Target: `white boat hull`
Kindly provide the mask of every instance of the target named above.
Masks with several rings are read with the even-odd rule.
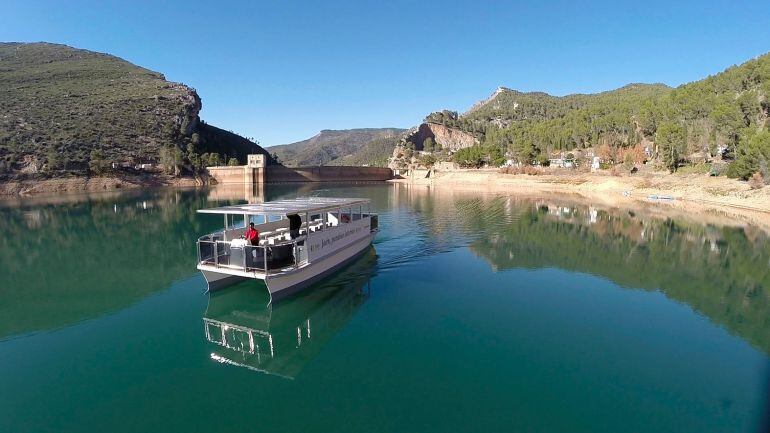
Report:
[[[208,291],[214,291],[237,283],[251,278],[247,276],[233,275],[204,269],[200,269],[206,280],[208,285]]]
[[[371,244],[376,232],[371,232],[334,253],[326,257],[314,261],[302,267],[274,274],[265,275],[261,272],[253,272],[227,269],[226,273],[214,266],[199,265],[198,269],[202,272],[207,281],[209,291],[214,291],[250,279],[264,280],[270,295],[272,302],[298,292],[312,284],[328,276],[353,260],[366,250]]]
[[[371,244],[374,234],[373,233],[347,246],[335,254],[301,268],[297,271],[285,274],[272,275],[268,275],[265,281],[272,300],[277,300],[283,298],[299,291],[328,276],[353,260],[366,250]]]

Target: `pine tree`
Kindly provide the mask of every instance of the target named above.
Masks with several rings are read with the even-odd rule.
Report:
[[[657,130],[656,137],[656,141],[665,166],[673,173],[677,170],[679,161],[683,153],[685,137],[685,132],[683,127],[672,122],[667,121],[661,123]]]

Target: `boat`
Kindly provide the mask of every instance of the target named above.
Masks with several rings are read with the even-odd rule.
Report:
[[[662,200],[666,201],[670,200],[674,200],[676,199],[672,196],[668,195],[658,195],[654,194],[648,196],[648,199],[653,200]]]
[[[219,214],[224,216],[224,227],[220,231],[202,236],[197,240],[198,262],[197,267],[206,279],[209,291],[218,290],[250,278],[264,282],[272,302],[293,294],[328,276],[363,253],[370,245],[379,228],[377,214],[371,212],[370,200],[363,198],[306,197],[273,201],[259,204],[244,204],[197,210],[203,214]],[[249,242],[244,237],[246,228],[252,222],[259,233],[258,242]]]
[[[376,255],[372,247],[368,247],[361,256],[333,276],[313,285],[310,289],[282,302],[266,305],[267,296],[264,291],[255,290],[247,281],[230,290],[223,290],[210,293],[208,305],[203,317],[205,339],[210,343],[210,359],[220,364],[244,368],[251,371],[292,379],[298,377],[303,369],[323,350],[325,345],[344,327],[368,298],[370,294],[369,282],[376,267]]]

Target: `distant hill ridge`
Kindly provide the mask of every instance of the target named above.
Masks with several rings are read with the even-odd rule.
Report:
[[[593,94],[575,93],[562,96],[557,96],[541,91],[524,92],[501,86],[496,89],[489,97],[476,103],[467,111],[462,115],[467,117],[476,112],[483,110],[491,104],[505,105],[507,100],[519,98],[549,98],[555,100],[582,100],[589,99],[594,96],[603,94],[627,91],[642,91],[650,89],[658,89],[663,90],[672,88],[662,83],[655,83],[651,84],[643,83],[630,83],[617,89],[605,91]]]
[[[509,121],[529,119],[538,117],[549,118],[563,116],[567,111],[585,107],[604,97],[626,96],[632,98],[642,98],[660,95],[672,89],[664,84],[631,83],[617,89],[591,94],[578,93],[561,96],[554,96],[542,91],[523,92],[504,87],[498,87],[490,97],[475,104],[465,113],[460,117],[476,120],[500,120]]]
[[[322,130],[316,135],[308,139],[293,143],[268,147],[267,150],[277,157],[282,164],[290,166],[347,165],[356,165],[385,166],[389,157],[405,130],[397,128],[360,128],[344,130]]]
[[[115,56],[49,43],[0,43],[0,173],[55,171],[87,172],[90,168],[107,166],[111,163],[126,164],[159,161],[163,155],[180,169],[195,171],[212,162],[222,162],[234,158],[243,162],[248,153],[267,153],[251,140],[202,122],[198,115],[203,103],[195,90],[183,84],[167,81],[163,75],[132,64]],[[95,166],[94,158],[101,159]]]

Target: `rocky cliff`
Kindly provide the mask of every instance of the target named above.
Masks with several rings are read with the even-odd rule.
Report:
[[[455,128],[448,127],[440,124],[432,123],[423,123],[418,128],[414,136],[407,138],[407,141],[412,141],[415,145],[417,150],[423,150],[423,146],[425,139],[430,138],[436,143],[440,144],[443,149],[453,152],[463,148],[469,147],[479,142],[473,135]]]
[[[479,142],[475,136],[459,129],[428,121],[407,131],[402,137],[398,145],[394,150],[388,164],[389,168],[394,169],[404,168],[415,162],[412,158],[413,154],[412,150],[417,151],[425,151],[425,141],[430,138],[435,143],[439,145],[443,152],[451,154],[457,150],[473,146]]]

